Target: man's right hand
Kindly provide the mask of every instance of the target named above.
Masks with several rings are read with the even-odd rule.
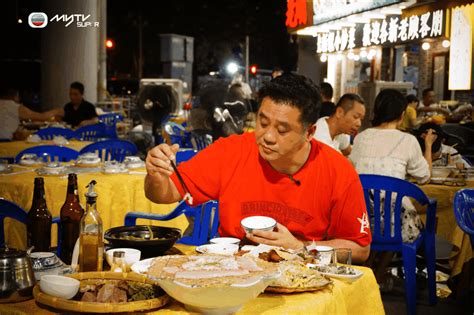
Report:
[[[171,161],[175,161],[177,151],[179,150],[179,145],[174,143],[171,147],[167,144],[160,144],[149,151],[147,155],[146,162],[146,166],[147,174],[153,177],[164,177],[168,178],[174,172],[171,165]]]

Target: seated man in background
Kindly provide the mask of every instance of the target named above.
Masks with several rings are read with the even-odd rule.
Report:
[[[33,111],[21,104],[18,90],[13,88],[1,87],[0,90],[0,116],[2,119],[2,125],[0,128],[0,139],[17,139],[15,133],[19,125],[21,120],[44,121],[48,121],[55,120],[55,116],[61,116],[64,111],[60,108],[41,113]]]
[[[421,121],[424,122],[428,121],[432,117],[438,115],[443,115],[446,119],[450,114],[449,110],[441,107],[437,102],[436,98],[436,94],[432,88],[428,88],[423,90],[422,97],[422,101],[419,105],[417,109],[417,113]]]
[[[79,82],[73,82],[70,86],[69,96],[71,101],[64,106],[63,121],[72,126],[73,128],[96,124],[99,122],[98,116],[96,112],[95,106],[91,103],[86,101],[83,97],[84,91],[84,85]]]
[[[339,99],[334,112],[330,117],[322,117],[317,121],[316,126],[315,139],[328,145],[341,153],[345,156],[348,156],[351,152],[350,135],[355,135],[360,127],[365,115],[365,108],[363,99],[358,94],[345,94]]]
[[[353,260],[357,262],[366,261],[370,251],[371,235],[362,188],[358,175],[348,160],[331,148],[313,139],[314,130],[320,107],[319,89],[308,78],[293,74],[284,74],[266,83],[259,93],[260,104],[255,131],[220,139],[201,151],[192,159],[179,165],[178,169],[193,199],[193,205],[215,200],[219,200],[219,232],[221,236],[245,237],[253,242],[292,249],[300,250],[314,241],[319,245],[326,245],[338,248],[351,248]],[[145,191],[147,198],[156,203],[172,203],[180,201],[186,193],[171,165],[179,148],[176,143],[172,146],[162,143],[148,152],[146,163]],[[254,231],[246,235],[240,224],[242,219],[254,215],[272,216],[278,223],[274,231]]]
[[[332,85],[326,82],[324,82],[320,84],[322,102],[321,107],[320,117],[325,117],[330,116],[334,113],[336,105],[332,102],[333,94],[333,90]]]

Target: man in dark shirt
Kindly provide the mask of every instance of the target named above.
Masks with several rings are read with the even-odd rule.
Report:
[[[95,110],[95,106],[91,103],[84,100],[83,96],[84,90],[84,85],[79,82],[73,82],[70,86],[69,94],[71,102],[67,103],[64,107],[64,112],[63,121],[70,125],[74,128],[75,127],[80,127],[88,125],[96,124],[99,122],[98,117]]]
[[[322,100],[322,104],[320,112],[320,117],[323,117],[330,116],[334,113],[335,109],[335,104],[331,101],[333,96],[333,90],[332,86],[328,83],[327,82],[323,82],[320,86],[320,92]]]

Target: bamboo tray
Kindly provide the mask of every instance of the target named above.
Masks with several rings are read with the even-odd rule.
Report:
[[[153,299],[138,301],[118,303],[108,303],[86,302],[70,300],[55,297],[42,292],[38,282],[33,290],[33,296],[37,302],[60,310],[67,311],[94,313],[106,313],[129,312],[144,311],[159,308],[165,305],[169,302],[170,298],[167,294]],[[153,284],[157,284],[145,276],[134,273],[97,272],[87,272],[69,275],[69,277],[79,280],[97,279],[118,280],[125,280]]]

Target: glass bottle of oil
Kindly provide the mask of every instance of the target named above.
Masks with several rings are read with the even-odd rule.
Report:
[[[103,240],[103,228],[102,221],[96,207],[97,193],[93,190],[96,183],[94,180],[87,186],[89,188],[86,194],[86,211],[81,219],[80,226],[79,272],[96,271],[102,271],[103,263],[103,253],[104,249]]]

